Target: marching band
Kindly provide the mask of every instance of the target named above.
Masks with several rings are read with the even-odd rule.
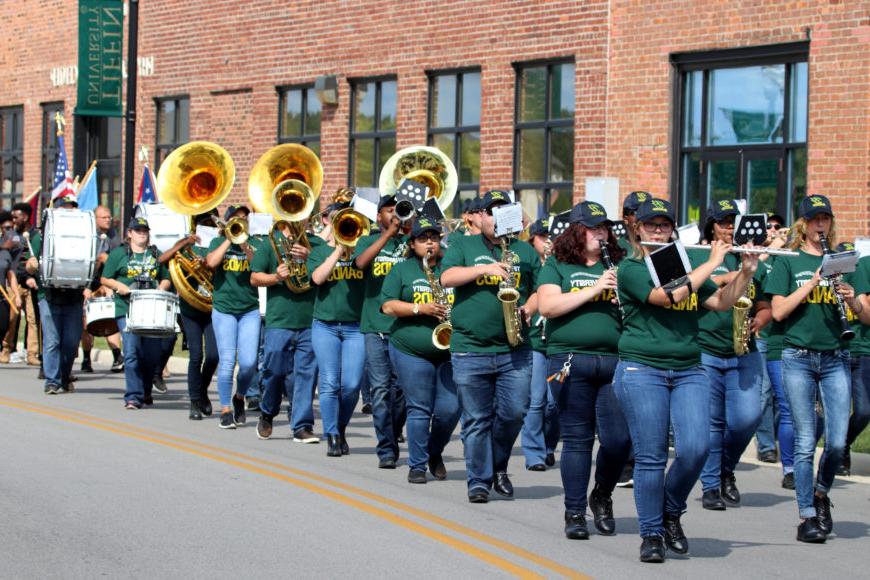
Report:
[[[221,429],[245,424],[250,395],[259,391],[256,436],[269,440],[285,399],[288,427],[295,443],[316,444],[323,433],[330,458],[350,454],[346,432],[365,380],[369,383],[378,468],[395,470],[406,433],[409,484],[447,478],[443,455],[459,423],[469,503],[486,504],[492,491],[507,499],[515,496],[508,460],[520,433],[527,471],[543,471],[559,462],[564,493],[564,536],[588,540],[587,508],[599,535],[616,534],[612,494],[625,467],[631,464],[643,562],[664,562],[667,550],[686,555],[690,544],[681,522],[692,488],[701,481],[703,509],[721,511],[741,502],[734,469],[762,420],[762,386],[769,383],[778,409],[783,486],[796,490],[799,542],[824,543],[834,526],[830,493],[835,476],[849,468],[849,446],[870,421],[870,257],[859,258],[853,272],[828,274],[828,254],[850,252],[837,238],[833,208],[824,195],[806,196],[788,233],[790,252],[762,252],[785,244],[787,230],[771,227],[764,249],[735,243],[735,221],[741,213],[735,200],[719,200],[707,211],[703,250],[683,249],[672,204],[643,191],[626,197],[620,236],[602,204],[584,200],[565,214],[504,234],[497,221],[514,202],[512,191],[492,190],[466,204],[460,225],[443,217],[456,195],[456,172],[449,160],[426,147],[404,149],[386,164],[376,205],[367,218],[360,191],[343,187],[320,213],[322,169],[314,153],[300,145],[281,145],[262,157],[249,179],[250,206],[229,205],[219,220],[217,211],[231,192],[235,171],[227,153],[214,144],[196,141],[174,151],[161,166],[157,187],[168,211],[185,217],[186,228],[159,249],[160,214],[140,213],[130,219],[123,236],[112,236],[109,210],[79,211],[74,196],[61,197],[42,215],[42,230],[25,232],[27,221],[0,212],[4,235],[0,249],[0,334],[6,336],[12,319],[23,310],[28,321],[28,363],[37,365],[40,345],[46,394],[74,392],[73,364],[81,340],[84,372],[91,372],[92,336],[106,336],[114,354],[113,371],[124,370],[126,410],[148,408],[163,389],[162,372],[180,330],[190,354],[186,381],[192,421],[213,415],[208,388],[216,372]],[[655,267],[656,245],[675,248],[685,256],[685,275],[664,279]],[[252,234],[252,214],[272,214],[272,230]],[[823,435],[824,452],[814,478],[814,449]],[[599,444],[592,483],[592,454],[596,436]],[[316,426],[315,393],[321,424]],[[777,215],[768,224],[784,225]]]

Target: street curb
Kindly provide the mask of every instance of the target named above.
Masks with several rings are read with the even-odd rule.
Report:
[[[167,367],[170,372],[175,375],[186,375],[188,366],[188,358],[176,356],[172,356],[169,360]],[[109,365],[113,362],[113,357],[111,350],[103,349],[92,349],[91,354],[91,361],[97,363],[104,363]],[[77,357],[82,358],[82,351],[80,348]]]

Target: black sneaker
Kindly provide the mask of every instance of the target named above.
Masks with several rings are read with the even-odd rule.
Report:
[[[729,474],[722,473],[721,475],[720,488],[721,496],[724,501],[733,506],[739,505],[741,497],[738,489],[736,485],[736,479],[733,473]]]
[[[790,472],[783,475],[781,487],[788,490],[794,490],[795,486],[794,473]]]
[[[704,491],[702,497],[702,507],[705,509],[715,511],[722,511],[726,510],[726,505],[721,496],[720,490],[716,489],[711,489],[713,490]]]
[[[364,414],[371,415],[372,413],[372,405],[369,403],[364,403],[360,411]]]
[[[686,554],[689,549],[688,541],[681,526],[680,515],[666,514],[663,515],[663,524],[665,532],[665,541],[669,549],[679,554]]]
[[[89,374],[94,372],[93,370],[92,363],[90,359],[84,359],[81,364],[81,369],[80,369],[82,373],[89,373]]]
[[[844,452],[841,464],[836,473],[837,476],[847,477],[851,475],[851,459],[850,448],[847,447]]]
[[[221,429],[236,429],[236,424],[234,421],[232,412],[229,411],[221,413],[219,425]]]
[[[155,376],[153,382],[153,389],[159,393],[164,394],[168,392],[168,389],[164,380],[161,376]]]
[[[590,538],[584,513],[566,511],[564,515],[565,523],[564,531],[567,538],[577,540],[586,540]]]
[[[831,513],[831,509],[833,506],[828,496],[820,497],[814,494],[813,499],[813,505],[816,509],[819,525],[826,535],[831,533],[833,526],[833,522]]]
[[[613,535],[615,532],[615,521],[613,511],[613,505],[611,496],[602,492],[596,485],[589,497],[589,507],[593,515],[595,528],[603,535]]]
[[[428,462],[429,471],[430,471],[435,479],[441,481],[446,480],[447,476],[447,471],[441,456],[430,456]]]
[[[555,456],[555,454],[551,452],[552,453],[547,453],[545,460],[545,465],[549,467],[550,467],[554,466],[556,461]]]
[[[57,395],[61,387],[57,385],[52,384],[45,386],[45,393],[49,395]]]
[[[232,404],[233,408],[232,415],[234,423],[238,425],[244,424],[246,423],[246,419],[245,398],[236,395],[232,397]]]
[[[775,450],[766,450],[768,451],[759,452],[757,456],[758,461],[765,463],[777,463],[777,454]]]
[[[258,397],[250,397],[246,399],[246,406],[247,410],[259,410],[260,400]]]
[[[190,401],[189,418],[190,420],[194,420],[201,421],[203,418],[199,403],[198,401]]]
[[[113,373],[120,373],[124,371],[124,362],[123,357],[119,357],[114,359],[110,371]]]
[[[210,400],[206,395],[200,401],[200,407],[204,416],[211,416],[213,412],[212,404]]]
[[[412,484],[426,484],[427,482],[426,472],[422,470],[410,470],[408,477],[408,482]]]
[[[485,488],[474,488],[468,491],[468,499],[469,503],[482,504],[488,503],[489,497],[489,491]]]
[[[272,424],[273,420],[272,418],[264,414],[261,414],[258,421],[257,428],[257,435],[259,439],[264,440],[269,439],[271,436],[273,428]]]
[[[802,542],[811,543],[826,543],[827,535],[823,530],[817,517],[807,518],[807,519],[799,525],[797,533],[797,540]]]
[[[650,536],[642,538],[642,544],[640,548],[640,561],[646,563],[663,563],[665,560],[665,548],[663,539],[659,536]]]

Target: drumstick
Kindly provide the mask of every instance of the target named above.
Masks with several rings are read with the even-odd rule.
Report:
[[[29,232],[24,232],[22,235],[24,238],[27,244],[29,252],[31,257],[36,257],[32,247],[32,245],[30,241],[30,236]]]
[[[7,291],[4,285],[0,285],[0,291],[5,299],[9,303],[10,309],[14,316],[18,316],[19,312],[18,308],[15,305]]]

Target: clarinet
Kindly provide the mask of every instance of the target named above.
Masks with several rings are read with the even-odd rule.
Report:
[[[604,240],[599,239],[602,260],[607,269],[612,270],[616,268],[610,256],[607,244]],[[618,291],[616,293],[616,300],[621,320],[625,318],[623,306],[619,300]]]
[[[855,333],[852,329],[848,321],[846,306],[841,295],[836,289],[835,284],[840,281],[840,276],[827,277],[826,278],[832,286],[833,291],[836,299],[841,328],[841,340],[847,341],[851,340],[855,337]],[[824,254],[832,254],[826,235],[819,233],[819,241]]]

